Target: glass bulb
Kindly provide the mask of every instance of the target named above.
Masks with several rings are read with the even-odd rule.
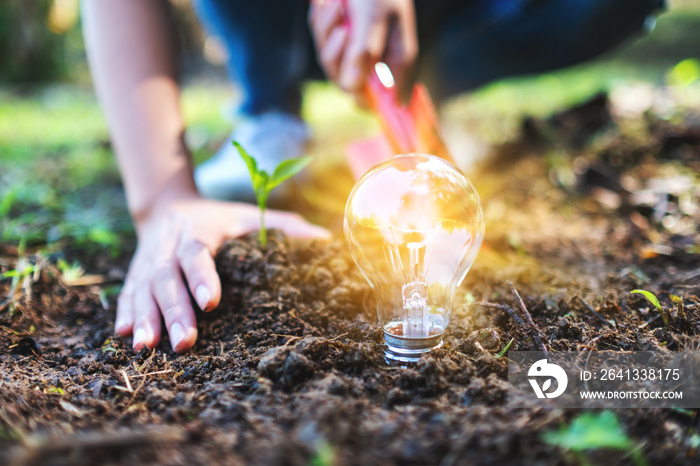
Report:
[[[379,323],[384,331],[388,358],[401,361],[417,360],[421,354],[441,345],[444,332],[450,320],[456,291],[476,258],[484,236],[483,215],[478,194],[467,178],[454,166],[438,157],[421,154],[398,155],[373,167],[357,183],[350,194],[345,211],[344,230],[353,258],[375,293]]]

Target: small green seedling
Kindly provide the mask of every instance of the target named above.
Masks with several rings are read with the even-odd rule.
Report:
[[[334,447],[328,442],[324,440],[320,444],[317,448],[315,455],[311,459],[310,466],[332,466],[337,463],[336,458],[336,451]]]
[[[616,416],[612,411],[606,410],[598,414],[586,412],[578,416],[567,426],[562,426],[559,431],[546,432],[543,437],[545,442],[574,452],[581,464],[590,464],[583,455],[583,451],[607,448],[619,450],[627,452],[636,466],[646,466],[647,461],[632,439],[625,433]]]
[[[43,389],[43,393],[49,395],[57,395],[61,396],[65,395],[65,391],[62,389],[58,387],[51,386]]]
[[[14,269],[0,274],[0,280],[11,278],[10,290],[6,301],[0,303],[0,309],[3,309],[7,304],[10,316],[14,315],[16,300],[16,295],[19,289],[23,288],[28,295],[31,291],[32,279],[40,272],[40,268],[38,264],[36,266],[31,263],[29,258],[26,254],[26,239],[22,238],[17,249],[18,259]]]
[[[84,275],[84,270],[81,265],[77,262],[73,262],[73,265],[69,264],[63,259],[59,259],[57,263],[58,268],[61,272],[61,277],[66,283],[70,284],[76,281]]]
[[[268,174],[265,170],[258,169],[256,160],[246,152],[243,148],[236,140],[232,142],[245,162],[249,171],[256,199],[261,212],[260,228],[259,239],[262,247],[266,247],[267,243],[267,234],[264,221],[264,214],[269,196],[271,191],[276,187],[299,172],[311,162],[312,158],[308,157],[289,159],[283,161],[276,167],[272,175]]]
[[[631,293],[637,293],[641,294],[652,304],[656,307],[659,312],[664,323],[667,327],[669,324],[669,317],[664,309],[662,308],[658,299],[654,294],[648,291],[636,289],[631,291]]]
[[[7,271],[0,275],[0,280],[10,278],[12,279],[7,300],[4,302],[0,302],[0,308],[3,308],[7,304],[11,316],[14,315],[15,310],[17,290],[21,287],[26,287],[35,271],[35,267],[29,263],[27,257],[20,257],[14,270]]]
[[[497,353],[495,357],[499,359],[505,356],[505,355],[509,349],[513,342],[515,338],[511,338],[511,339],[505,347],[498,353]]]
[[[26,278],[34,273],[34,266],[30,264],[24,264],[22,265],[18,265],[17,269],[7,271],[0,275],[0,279],[10,278],[15,279],[20,282]]]

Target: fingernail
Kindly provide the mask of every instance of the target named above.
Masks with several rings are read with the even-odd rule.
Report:
[[[125,328],[127,325],[126,321],[123,319],[118,319],[115,323],[115,330],[117,333],[121,333]]]
[[[174,322],[170,328],[170,332],[169,333],[172,347],[175,352],[176,348],[183,339],[185,335],[185,331],[183,326],[178,322]]]
[[[201,310],[207,311],[207,307],[209,302],[211,298],[211,294],[209,290],[203,285],[199,285],[196,289],[195,294],[195,298],[197,303]]]
[[[140,344],[145,344],[144,342],[146,339],[146,333],[145,329],[139,327],[135,330],[133,338],[133,345],[134,349],[136,347]]]

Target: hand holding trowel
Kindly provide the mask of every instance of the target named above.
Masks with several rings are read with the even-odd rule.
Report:
[[[359,178],[365,171],[377,163],[399,153],[421,152],[439,156],[449,161],[452,160],[441,137],[438,117],[426,87],[420,83],[414,85],[407,106],[401,103],[396,82],[389,67],[384,62],[378,62],[372,67],[362,90],[362,94],[372,112],[378,117],[383,130],[384,135],[373,139],[352,142],[346,148],[346,153],[351,170],[355,178]],[[347,0],[332,0],[340,3],[344,17],[343,25],[349,37],[353,35],[352,25],[348,14]]]

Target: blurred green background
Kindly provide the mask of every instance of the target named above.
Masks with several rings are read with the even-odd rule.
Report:
[[[87,251],[109,248],[116,256],[126,242],[133,243],[133,235],[105,123],[92,91],[80,25],[79,0],[0,0],[0,243],[18,243],[21,239],[53,249],[77,247]],[[544,116],[586,99],[596,93],[647,83],[655,87],[674,86],[697,88],[700,75],[700,0],[678,0],[670,2],[669,10],[659,16],[655,30],[646,36],[631,39],[624,46],[590,63],[546,75],[504,80],[490,85],[473,94],[455,99],[445,110],[447,114],[477,126],[483,139],[491,144],[511,137],[523,115]],[[235,95],[218,63],[215,45],[202,34],[187,0],[171,0],[178,29],[183,73],[183,105],[188,126],[187,139],[197,162],[211,155],[231,128],[227,115],[232,104],[220,104],[235,101]],[[354,108],[352,101],[328,84],[316,83],[307,86],[304,112],[316,135],[334,135],[347,140],[372,133],[377,128],[371,117]],[[686,104],[700,106],[691,92]]]

